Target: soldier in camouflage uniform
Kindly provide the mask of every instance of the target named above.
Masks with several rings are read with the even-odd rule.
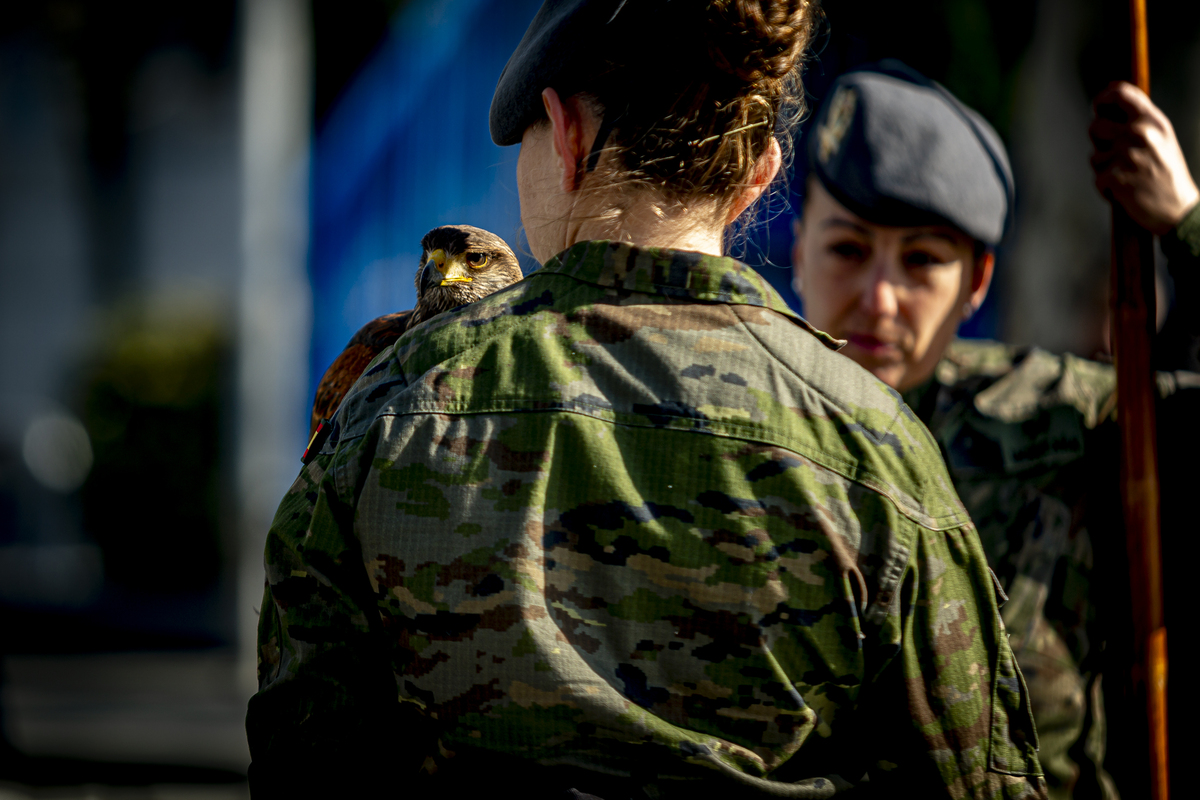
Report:
[[[798,318],[751,268],[719,255],[724,228],[771,183],[782,159],[773,127],[809,35],[809,4],[760,0],[685,6],[576,0],[546,3],[501,77],[493,107],[492,136],[501,145],[522,142],[517,181],[531,250],[546,266],[518,284],[411,329],[366,369],[278,510],[267,545],[267,586],[260,627],[260,686],[247,715],[255,797],[317,791],[553,797],[830,797],[856,785],[886,797],[1044,798],[1027,691],[1003,632],[994,578],[932,438],[891,389],[835,352],[839,344]],[[683,41],[706,41],[714,63],[690,64],[673,91],[686,111],[690,92],[705,93],[697,118],[669,115],[659,84],[627,89],[619,119],[611,120],[609,87],[636,87],[635,74],[674,79],[643,50],[611,51],[603,79],[571,54],[664,26],[668,15]],[[631,180],[656,187],[629,195]]]
[[[1020,668],[1027,679],[1051,798],[1115,798],[1116,788],[1104,768],[1106,737],[1102,674],[1105,660],[1118,689],[1124,664],[1111,658],[1111,650],[1129,650],[1120,621],[1129,602],[1119,501],[1114,372],[1111,366],[1031,348],[953,339],[955,327],[984,300],[1012,194],[1006,155],[990,126],[940,87],[893,61],[839,77],[815,120],[809,151],[811,176],[794,256],[796,283],[810,321],[851,343],[842,351],[899,390],[939,443],[956,489],[977,525],[986,555],[1009,598],[1001,610]],[[1097,100],[1101,113],[1093,127],[1099,187],[1115,194],[1141,223],[1162,235],[1176,272],[1196,274],[1200,265],[1200,206],[1168,121],[1141,93],[1127,84],[1111,88]],[[1165,406],[1197,407],[1200,375],[1160,372],[1159,387]],[[1132,148],[1147,148],[1145,135],[1135,142],[1132,131],[1154,123],[1160,145],[1144,159]],[[1144,751],[1143,743],[1116,736],[1125,760]],[[1142,787],[1133,782],[1126,794],[1137,797]],[[1134,163],[1161,165],[1156,174]]]

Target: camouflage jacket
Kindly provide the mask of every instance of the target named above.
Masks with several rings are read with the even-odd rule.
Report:
[[[983,548],[1009,599],[1001,612],[1029,690],[1041,746],[1039,754],[1053,798],[1115,798],[1117,791],[1105,770],[1106,724],[1102,678],[1104,643],[1112,639],[1120,652],[1128,649],[1121,621],[1128,594],[1124,536],[1119,500],[1114,371],[1110,365],[990,342],[959,340],[951,344],[930,382],[904,396],[938,440],[956,488],[978,529]],[[1158,391],[1169,403],[1197,405],[1200,377],[1189,373],[1160,373]],[[1143,746],[1118,735],[1118,750]],[[1109,662],[1118,686],[1124,665]]]
[[[281,503],[266,545],[267,586],[260,626],[260,686],[248,713],[253,787],[290,771],[308,775],[344,762],[347,781],[368,769],[390,771],[402,787],[425,781],[428,791],[499,756],[525,777],[557,764],[630,777],[651,797],[709,789],[800,797],[828,797],[868,776],[883,796],[1043,797],[1027,693],[999,619],[996,590],[975,531],[951,485],[933,439],[894,392],[833,351],[837,344],[799,319],[753,270],[731,259],[584,241],[518,284],[410,330],[366,370],[335,418],[332,434]]]

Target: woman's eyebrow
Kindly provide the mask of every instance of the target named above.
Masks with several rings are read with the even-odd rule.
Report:
[[[959,244],[959,239],[953,234],[949,232],[937,230],[925,230],[918,231],[903,237],[902,242],[909,243],[915,240],[927,237],[932,237],[945,240],[951,244],[955,245]]]
[[[864,236],[869,237],[872,235],[870,230],[864,226],[849,220],[836,217],[824,220],[821,224],[822,229],[839,228],[847,228]]]

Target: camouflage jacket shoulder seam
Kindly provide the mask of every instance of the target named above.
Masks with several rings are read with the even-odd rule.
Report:
[[[782,432],[770,427],[727,420],[697,420],[691,417],[664,412],[660,415],[684,424],[664,426],[629,418],[626,413],[576,400],[558,402],[531,409],[529,399],[522,398],[484,408],[454,407],[456,403],[414,403],[403,409],[380,409],[368,429],[384,417],[449,416],[481,416],[520,413],[560,413],[577,414],[610,424],[640,428],[662,428],[683,432],[700,433],[782,448],[818,465],[885,498],[906,518],[915,524],[935,532],[942,532],[973,526],[964,514],[933,515],[910,506],[888,488],[885,481],[860,464],[827,452],[817,451],[792,440]],[[364,431],[338,440],[338,446],[367,437]]]

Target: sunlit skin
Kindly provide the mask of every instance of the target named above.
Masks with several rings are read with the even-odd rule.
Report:
[[[873,224],[848,211],[814,179],[809,181],[803,216],[797,223],[793,257],[794,283],[803,300],[806,318],[816,327],[849,342],[842,352],[899,392],[917,386],[932,376],[934,369],[961,322],[980,306],[989,288],[995,260],[990,251],[976,258],[974,240],[951,226],[891,227]]]
[[[1090,160],[1096,176],[1095,185],[1104,196],[1118,201],[1139,225],[1160,236],[1169,232],[1200,202],[1200,192],[1189,170],[1173,126],[1164,113],[1137,87],[1125,82],[1115,82],[1099,94],[1094,101],[1094,117],[1088,132],[1094,147]]]
[[[648,191],[631,196],[617,188],[592,187],[595,176],[584,168],[601,121],[579,94],[564,99],[548,87],[542,95],[548,123],[532,124],[523,135],[517,167],[517,180],[522,222],[532,255],[542,263],[578,242],[593,240],[619,240],[642,247],[657,247],[721,255],[725,229],[765,191],[780,169],[783,156],[775,139],[759,159],[751,183],[722,208],[709,198],[696,198],[684,204],[670,204]],[[620,208],[620,214],[611,214],[613,208]]]

